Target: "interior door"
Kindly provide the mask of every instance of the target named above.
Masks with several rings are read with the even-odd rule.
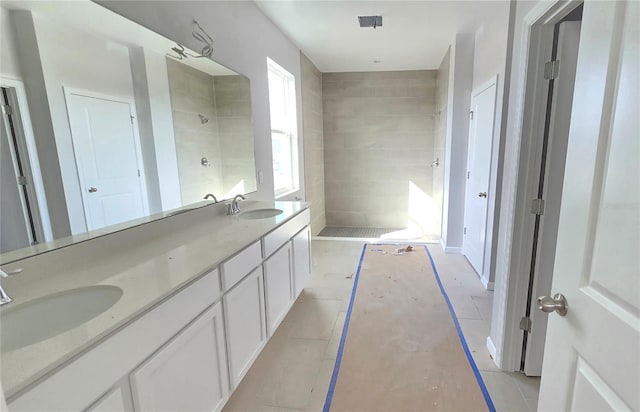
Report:
[[[640,264],[640,137],[640,106],[639,102],[640,84],[640,3],[636,1],[587,2],[584,6],[572,113],[552,287],[554,293],[563,293],[568,303],[568,311],[564,317],[552,312],[549,317],[542,373],[539,410],[640,410]]]
[[[132,119],[133,113],[129,103],[110,99],[87,96],[75,93],[67,93],[67,105],[75,154],[83,197],[85,213],[88,230],[93,230],[135,219],[146,215],[146,192],[141,177],[143,168],[139,161]]]
[[[487,216],[488,196],[490,173],[492,144],[494,128],[496,90],[496,82],[492,81],[491,83],[477,90],[472,97],[468,153],[467,170],[467,181],[465,203],[464,231],[463,252],[477,273],[482,277],[483,271]]]
[[[559,74],[554,80],[551,108],[549,114],[549,130],[546,145],[541,175],[542,185],[539,184],[537,197],[544,199],[544,213],[536,217],[536,228],[540,228],[534,238],[534,271],[530,307],[525,315],[531,319],[531,332],[525,332],[524,373],[528,376],[541,376],[548,315],[537,310],[536,297],[550,294],[555,256],[562,191],[574,88],[581,21],[566,21],[558,24],[558,35],[556,60],[560,61]]]
[[[19,183],[19,178],[22,174],[17,163],[17,154],[15,150],[15,143],[12,138],[12,132],[9,117],[4,109],[0,118],[0,225],[2,229],[0,233],[0,253],[6,252],[29,246],[33,240],[33,231],[28,210],[22,187]]]

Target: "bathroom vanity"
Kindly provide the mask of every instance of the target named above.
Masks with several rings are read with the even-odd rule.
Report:
[[[3,266],[4,271],[22,269],[22,273],[3,280],[3,286],[15,301],[2,308],[2,384],[10,411],[42,410],[55,411],[77,411],[220,410],[284,318],[311,274],[309,215],[308,204],[297,202],[241,202],[242,212],[236,216],[227,216],[224,204],[209,205],[151,223],[59,249]],[[21,323],[19,333],[6,329],[14,321]],[[61,324],[59,318],[67,319],[67,324]]]

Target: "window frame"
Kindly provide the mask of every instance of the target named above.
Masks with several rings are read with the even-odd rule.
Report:
[[[276,199],[292,194],[300,190],[299,149],[297,123],[297,113],[295,76],[268,57],[267,58],[267,71],[268,89],[270,97],[269,102],[271,127],[270,128],[272,159],[272,164],[274,191],[274,195]],[[274,146],[273,148],[274,134],[280,134],[288,137],[288,141],[291,157],[287,162],[291,170],[291,174],[290,185],[278,187],[276,187]],[[271,75],[275,75],[283,82],[284,106],[284,110],[286,121],[284,125],[288,130],[282,130],[273,126],[271,91],[271,85],[269,80]]]

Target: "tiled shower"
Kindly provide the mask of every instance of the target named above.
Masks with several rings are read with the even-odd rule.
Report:
[[[355,237],[381,237],[430,240],[439,238],[441,217],[444,145],[448,68],[446,56],[439,70],[427,70],[383,72],[322,73],[320,91],[317,79],[308,79],[319,72],[304,56],[302,73],[307,199],[312,202],[312,218],[314,235],[322,231],[321,235]],[[322,102],[322,110],[309,111],[308,100],[318,101],[318,96]],[[320,195],[318,188],[320,180],[324,185],[324,192]],[[318,119],[322,118],[322,130],[317,129]],[[319,132],[322,136],[321,146],[318,142]]]

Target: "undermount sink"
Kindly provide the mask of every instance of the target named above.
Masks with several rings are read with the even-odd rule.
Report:
[[[260,219],[274,217],[279,215],[283,213],[283,211],[279,209],[267,208],[263,209],[259,209],[246,211],[241,213],[238,217],[245,219]]]
[[[39,342],[56,336],[82,324],[96,317],[114,305],[122,297],[123,290],[115,286],[105,285],[96,285],[61,292],[49,295],[11,307],[3,308],[0,314],[1,347],[3,352],[9,351]]]

